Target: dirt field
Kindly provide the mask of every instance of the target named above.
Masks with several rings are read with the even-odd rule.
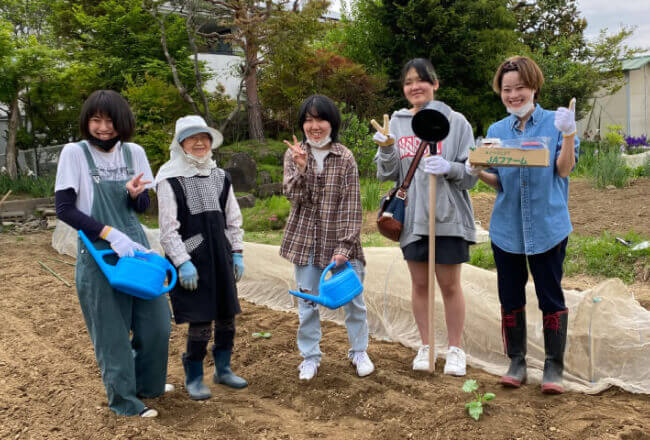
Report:
[[[438,375],[416,374],[409,367],[415,352],[398,344],[372,341],[369,350],[378,370],[367,378],[359,379],[346,358],[347,344],[346,330],[331,323],[323,323],[323,347],[324,357],[318,376],[308,384],[299,382],[296,368],[300,360],[295,345],[297,316],[243,302],[233,362],[234,370],[249,380],[251,386],[239,392],[210,384],[214,398],[198,403],[186,398],[180,356],[184,348],[185,328],[174,326],[170,346],[169,382],[176,385],[177,390],[147,403],[161,412],[159,419],[121,418],[108,411],[104,390],[74,290],[44,271],[37,262],[43,261],[73,285],[75,268],[49,258],[72,260],[57,254],[50,246],[51,234],[44,232],[19,237],[8,233],[0,234],[0,364],[0,439],[376,439],[585,439],[650,440],[650,395],[633,395],[614,388],[594,397],[572,393],[554,397],[541,395],[538,384],[507,391],[498,384],[498,378],[469,367],[467,378],[478,379],[482,391],[495,392],[497,396],[478,423],[465,414],[464,405],[471,397],[460,390],[464,379],[442,376],[443,361],[437,362]],[[623,190],[595,191],[584,181],[572,181],[571,214],[577,233],[597,236],[605,229],[621,234],[633,229],[649,237],[650,180],[644,179]],[[477,217],[487,229],[494,196],[482,194],[473,198]],[[599,280],[589,277],[566,279],[567,288],[587,288]],[[273,333],[270,340],[252,338],[251,334],[260,330]],[[636,294],[647,295],[649,283],[635,283]]]
[[[251,386],[239,392],[210,384],[214,398],[200,403],[186,398],[180,356],[183,350],[185,329],[174,326],[171,343],[169,381],[177,386],[176,392],[146,402],[160,411],[160,418],[147,420],[114,416],[107,408],[104,391],[73,286],[68,287],[42,269],[37,262],[42,260],[70,283],[74,281],[73,267],[47,258],[63,258],[50,248],[50,233],[39,233],[20,237],[0,233],[0,322],[0,439],[224,439],[458,439],[469,438],[502,439],[650,439],[650,395],[633,395],[613,388],[595,397],[571,393],[556,397],[542,396],[537,385],[515,390],[501,389],[497,377],[469,368],[467,377],[479,380],[481,390],[497,393],[480,422],[473,421],[464,413],[464,404],[471,398],[460,390],[464,379],[413,373],[409,366],[415,352],[398,344],[372,341],[369,350],[378,370],[367,378],[359,379],[346,359],[347,341],[345,330],[331,323],[324,323],[324,358],[318,376],[308,384],[299,382],[296,368],[300,360],[295,345],[297,315],[278,312],[243,302],[236,342],[234,369],[248,379]],[[271,340],[261,340],[250,337],[256,331],[271,331]],[[442,371],[443,361],[438,361],[437,372]]]

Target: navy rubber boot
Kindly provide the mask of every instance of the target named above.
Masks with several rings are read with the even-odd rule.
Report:
[[[182,361],[186,376],[185,381],[185,386],[191,399],[196,400],[204,400],[211,397],[211,393],[208,387],[203,382],[203,361],[192,361],[186,358],[186,354],[183,354]]]
[[[213,378],[214,383],[219,384],[223,384],[232,388],[240,389],[245,387],[249,384],[246,380],[234,374],[231,369],[230,364],[232,350],[218,350],[213,348],[213,353],[215,365],[215,372]]]

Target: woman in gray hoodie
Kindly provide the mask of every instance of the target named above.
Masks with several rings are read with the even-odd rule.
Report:
[[[450,131],[447,137],[436,145],[437,155],[431,156],[426,152],[415,173],[408,191],[404,226],[400,238],[400,245],[411,275],[412,285],[412,308],[423,344],[413,362],[413,370],[429,370],[428,314],[429,180],[429,173],[437,175],[436,213],[435,266],[436,277],[443,297],[449,345],[444,373],[459,376],[466,375],[466,356],[460,345],[464,323],[465,303],[460,281],[461,263],[469,261],[469,245],[475,243],[475,231],[473,211],[468,191],[478,180],[466,171],[464,166],[470,148],[474,143],[473,130],[465,117],[442,102],[433,99],[439,84],[434,68],[427,59],[417,58],[407,62],[402,71],[403,92],[412,108],[398,110],[391,116],[388,135],[377,132],[373,139],[379,146],[375,159],[377,167],[377,176],[380,181],[392,180],[400,184],[406,175],[421,141],[412,131],[411,122],[414,114],[424,107],[438,110],[449,119]]]

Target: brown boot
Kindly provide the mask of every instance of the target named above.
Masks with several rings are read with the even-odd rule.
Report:
[[[543,393],[548,394],[560,394],[564,392],[564,388],[562,384],[563,370],[563,361],[566,343],[568,320],[568,309],[552,313],[545,313],[543,317],[543,325],[545,349],[546,354],[544,368],[542,384],[541,388]]]
[[[508,387],[518,387],[525,382],[527,377],[526,368],[526,362],[525,358],[527,349],[526,340],[527,336],[525,307],[508,312],[502,309],[502,332],[504,345],[504,349],[511,361],[509,368],[506,374],[501,377],[501,384]]]

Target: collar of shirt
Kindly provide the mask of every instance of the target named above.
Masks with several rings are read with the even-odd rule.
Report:
[[[535,109],[529,118],[526,122],[526,126],[531,125],[529,126],[534,126],[540,122],[544,113],[544,111],[540,105],[537,103]],[[512,114],[508,117],[510,128],[513,132],[516,129],[521,131],[519,128],[521,124],[519,118]]]

